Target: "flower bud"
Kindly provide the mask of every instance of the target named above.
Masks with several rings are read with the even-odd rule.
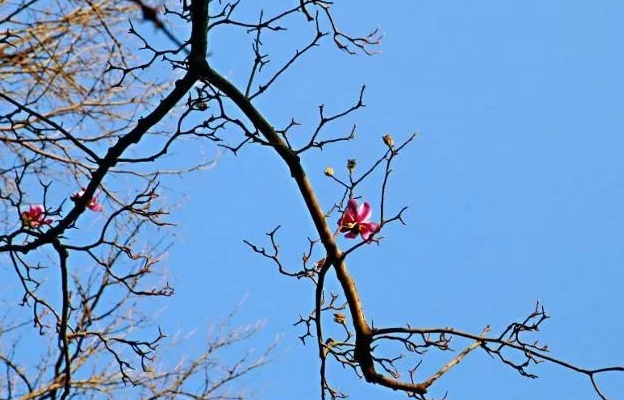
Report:
[[[390,148],[391,148],[394,146],[394,142],[392,136],[388,134],[387,134],[383,136],[383,140],[386,145]]]
[[[354,159],[348,159],[347,166],[347,167],[351,174],[354,170],[356,166],[356,160]]]
[[[207,109],[208,107],[206,103],[202,101],[203,102],[198,102],[197,105],[196,105],[199,110],[203,111]]]
[[[341,313],[334,313],[334,322],[335,322],[339,324],[344,324],[346,320],[346,318],[345,314]]]
[[[334,175],[334,169],[331,167],[329,166],[325,168],[324,173],[326,176],[331,177]]]

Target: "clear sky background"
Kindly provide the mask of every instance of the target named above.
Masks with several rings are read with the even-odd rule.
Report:
[[[539,336],[557,357],[587,368],[624,364],[624,46],[624,3],[618,0],[437,1],[427,0],[384,2],[338,1],[334,10],[343,29],[361,33],[378,26],[385,34],[380,55],[347,57],[325,41],[325,46],[306,56],[256,103],[273,125],[283,127],[292,117],[305,124],[293,133],[305,139],[313,128],[319,103],[326,103],[328,112],[353,103],[362,84],[366,84],[365,107],[333,132],[343,132],[350,123],[358,123],[357,140],[305,156],[304,164],[324,206],[329,207],[342,192],[322,174],[327,164],[343,175],[347,158],[356,158],[363,169],[385,150],[380,136],[390,132],[398,142],[417,130],[420,135],[396,162],[388,199],[391,212],[407,204],[406,226],[388,226],[381,246],[366,246],[349,260],[368,318],[377,325],[452,326],[477,333],[489,323],[497,334],[510,322],[523,319],[540,299],[552,317]],[[177,294],[163,302],[163,328],[200,331],[221,318],[242,298],[248,298],[236,322],[267,321],[263,333],[248,344],[259,352],[278,335],[282,338],[271,365],[243,382],[259,390],[258,399],[319,399],[317,350],[312,342],[304,348],[296,337],[303,332],[292,324],[313,308],[313,286],[281,276],[270,263],[246,249],[243,238],[266,245],[264,233],[281,224],[280,240],[284,263],[297,269],[313,228],[302,201],[285,167],[269,149],[248,147],[236,157],[227,153],[213,170],[186,178],[177,189],[191,197],[175,214],[180,238],[166,262]],[[430,395],[456,400],[543,399],[583,400],[597,398],[586,377],[544,363],[530,369],[541,377],[533,381],[476,351],[433,387]],[[211,37],[212,64],[236,83],[243,83],[252,58],[249,37],[220,34]],[[331,365],[330,380],[354,399],[398,399],[406,396],[366,384],[336,365]],[[290,35],[265,37],[274,68],[310,36],[310,32],[294,30]],[[609,397],[624,400],[624,374],[599,377]],[[378,209],[379,174],[358,192]],[[243,1],[240,16],[256,20],[261,1]],[[422,374],[440,367],[443,360],[432,355],[423,357]],[[185,344],[187,352],[201,346],[203,334],[197,334]],[[192,149],[180,149],[173,160]]]

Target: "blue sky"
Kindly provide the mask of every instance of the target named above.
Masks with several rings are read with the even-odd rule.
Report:
[[[294,134],[306,139],[315,124],[318,104],[325,103],[328,111],[338,110],[356,100],[360,85],[366,84],[365,108],[335,127],[338,133],[357,123],[356,141],[306,155],[303,162],[324,206],[330,206],[341,193],[322,173],[327,164],[343,175],[348,157],[365,167],[385,150],[380,136],[389,131],[398,142],[418,130],[419,136],[395,163],[388,200],[391,211],[407,204],[406,226],[388,226],[381,246],[366,246],[348,261],[357,282],[367,315],[376,325],[453,326],[478,333],[488,323],[498,333],[510,322],[524,318],[539,299],[552,316],[538,337],[548,343],[554,355],[586,368],[624,364],[624,290],[624,53],[622,49],[624,5],[621,1],[404,1],[385,4],[369,1],[337,1],[336,16],[343,29],[362,33],[377,26],[385,33],[380,55],[348,57],[327,45],[306,56],[255,104],[274,125],[281,128],[293,117],[304,124]],[[190,198],[175,214],[180,238],[166,262],[177,294],[164,302],[164,329],[200,330],[222,318],[241,298],[248,298],[237,322],[267,321],[263,333],[249,344],[260,351],[278,335],[282,338],[271,365],[245,382],[259,389],[259,399],[319,399],[318,362],[314,345],[302,346],[296,337],[302,332],[292,324],[313,307],[313,289],[308,283],[289,280],[244,246],[243,238],[266,245],[264,233],[282,224],[279,238],[285,264],[297,268],[313,229],[301,199],[284,165],[269,149],[248,147],[237,157],[227,153],[213,170],[187,177],[176,189]],[[530,380],[477,352],[433,386],[431,394],[456,399],[591,399],[594,394],[587,378],[543,363],[532,369],[541,379]],[[249,37],[217,33],[211,40],[213,66],[240,85],[252,58]],[[405,395],[367,385],[333,364],[330,380],[354,399],[399,399]],[[273,69],[311,35],[296,30],[286,36],[268,35],[264,42],[272,51]],[[601,378],[605,392],[614,399],[624,398],[624,375]],[[357,193],[377,207],[380,176],[376,176]],[[440,367],[445,358],[424,356],[422,374]],[[260,1],[249,1],[241,16],[255,20]],[[201,346],[201,334],[187,342],[188,350]],[[174,159],[192,150],[180,147]]]

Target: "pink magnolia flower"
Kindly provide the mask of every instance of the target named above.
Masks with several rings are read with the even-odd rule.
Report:
[[[45,218],[45,208],[41,205],[30,205],[29,210],[21,212],[21,219],[24,226],[32,228],[37,228],[43,225],[50,225],[53,220]]]
[[[358,207],[357,201],[351,198],[347,204],[347,208],[338,222],[340,232],[346,232],[345,237],[352,239],[356,238],[359,234],[366,241],[368,241],[371,235],[379,228],[379,224],[374,222],[369,221],[372,213],[369,203],[365,202]]]
[[[97,193],[88,201],[87,206],[87,208],[95,212],[100,212],[103,210],[103,206],[98,200],[99,193]],[[82,190],[78,192],[73,193],[70,198],[71,200],[75,202],[82,198],[84,194],[86,188],[82,188]]]

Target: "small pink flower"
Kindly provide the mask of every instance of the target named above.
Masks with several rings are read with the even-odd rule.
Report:
[[[371,235],[379,229],[379,224],[374,222],[369,221],[372,213],[369,203],[365,202],[358,207],[357,201],[353,199],[350,199],[346,209],[341,218],[339,219],[338,224],[341,232],[346,232],[345,237],[352,239],[356,238],[359,234],[366,241],[368,241]]]
[[[92,211],[96,212],[100,212],[103,210],[103,206],[98,200],[99,193],[96,193],[88,202],[86,206]],[[82,190],[78,192],[75,192],[71,195],[70,199],[75,202],[82,198],[84,194],[85,188],[82,188]]]
[[[46,219],[45,216],[46,212],[44,207],[41,205],[30,205],[29,210],[21,213],[22,224],[27,227],[33,228],[37,228],[43,225],[50,225],[53,220],[51,219]]]

